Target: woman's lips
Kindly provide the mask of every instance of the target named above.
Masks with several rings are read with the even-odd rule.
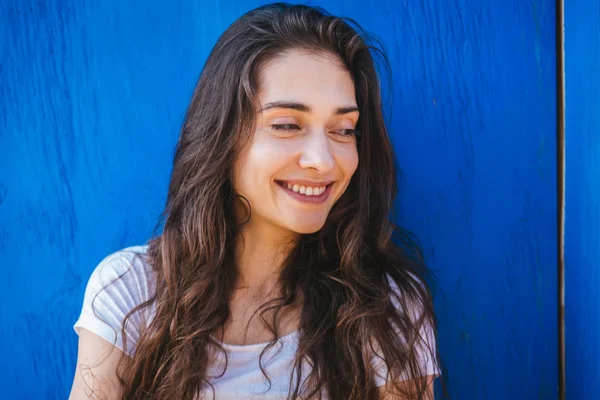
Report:
[[[309,195],[300,193],[293,190],[288,187],[288,184],[292,185],[292,184],[300,186],[308,186],[313,188],[317,188],[320,186],[317,182],[310,185],[299,185],[294,181],[277,181],[278,186],[280,187],[291,197],[301,202],[309,204],[321,204],[325,202],[328,198],[331,193],[333,184],[331,181],[326,183],[324,191],[320,194],[314,195],[316,194]]]

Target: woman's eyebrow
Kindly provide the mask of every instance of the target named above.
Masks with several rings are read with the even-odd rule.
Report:
[[[277,108],[291,109],[302,112],[309,113],[313,111],[308,105],[300,103],[284,101],[277,101],[268,103],[261,109],[261,113],[270,109]],[[347,106],[345,107],[341,107],[336,109],[334,113],[336,115],[341,115],[359,111],[359,108],[356,106]]]

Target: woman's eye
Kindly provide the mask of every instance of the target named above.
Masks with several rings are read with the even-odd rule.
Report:
[[[357,134],[357,130],[353,129],[340,129],[333,132],[337,134],[345,137],[355,136]]]
[[[292,131],[296,130],[300,130],[300,128],[298,125],[294,124],[274,124],[270,127],[274,130]]]

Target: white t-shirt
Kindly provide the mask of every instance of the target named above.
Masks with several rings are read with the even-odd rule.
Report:
[[[107,256],[93,271],[86,288],[81,315],[73,327],[78,334],[80,328],[84,328],[113,344],[120,349],[124,349],[121,331],[122,321],[133,308],[154,296],[156,278],[151,266],[143,260],[148,251],[147,245],[130,247]],[[263,365],[271,381],[270,387],[259,366],[259,355],[266,344],[238,345],[222,344],[227,353],[227,368],[223,376],[211,380],[217,400],[240,399],[285,399],[288,394],[294,359],[298,343],[298,335],[297,331],[280,338],[278,344],[269,350],[263,357]],[[149,325],[155,312],[154,303],[129,317],[126,328],[127,352],[131,357],[134,353],[141,327]],[[382,360],[375,357],[372,362],[377,372],[376,385],[383,386],[386,382],[387,370]],[[439,371],[434,360],[424,352],[421,358],[427,375],[439,375]],[[209,366],[209,374],[214,377],[222,372],[224,358],[221,354],[214,365]],[[420,333],[429,345],[435,340],[433,332],[429,329]],[[212,393],[208,388],[207,398],[212,399]],[[310,367],[304,364],[303,371]]]

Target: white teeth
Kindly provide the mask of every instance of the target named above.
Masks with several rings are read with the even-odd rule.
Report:
[[[295,184],[287,183],[283,182],[283,186],[297,193],[303,194],[307,196],[317,196],[321,195],[325,192],[327,187],[325,186],[314,187]]]

